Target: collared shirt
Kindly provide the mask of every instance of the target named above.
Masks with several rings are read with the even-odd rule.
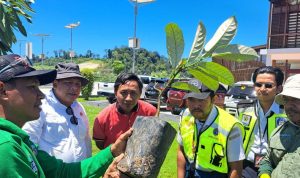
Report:
[[[117,105],[116,103],[110,105],[101,111],[96,118],[94,122],[93,133],[93,139],[97,141],[98,140],[104,141],[104,148],[111,144],[115,142],[118,137],[123,133],[127,131],[133,124],[137,116],[154,116],[156,112],[156,108],[150,104],[144,101],[139,100],[137,105],[137,109],[128,115],[123,113],[118,110]]]
[[[23,126],[23,130],[27,132],[30,137],[31,141],[38,145],[39,149],[45,151],[56,158],[61,159],[65,162],[77,162],[82,160],[91,156],[91,139],[89,133],[89,125],[87,116],[85,111],[83,107],[79,102],[75,101],[72,103],[71,107],[73,110],[74,114],[78,119],[78,125],[72,124],[70,120],[72,116],[67,114],[66,111],[67,107],[64,105],[57,99],[52,90],[51,90],[42,101],[42,110],[40,114],[40,119],[28,122]]]
[[[243,146],[243,142],[242,133],[240,127],[236,126],[234,126],[228,137],[228,147],[227,152],[228,162],[233,162],[245,159],[245,156]],[[217,113],[217,108],[214,106],[211,111],[206,120],[204,123],[199,121],[197,118],[196,121],[198,132],[199,132],[205,129],[211,125],[214,121],[214,120],[217,116],[218,112]],[[179,144],[179,145],[183,146],[182,137],[179,131],[177,135],[177,140]],[[188,114],[189,110],[187,108],[183,114],[183,115]],[[211,172],[211,170],[207,170],[203,168],[201,168],[201,170],[209,172]]]
[[[265,155],[267,152],[268,145],[267,130],[267,118],[271,116],[272,113],[276,114],[280,114],[281,112],[280,106],[274,101],[269,110],[265,113],[264,112],[259,102],[255,105],[258,118],[257,123],[255,125],[253,133],[254,135],[254,141],[252,145],[251,146],[249,153],[247,157],[247,160],[254,162],[255,153],[256,154],[260,154]],[[260,127],[260,131],[259,129]]]

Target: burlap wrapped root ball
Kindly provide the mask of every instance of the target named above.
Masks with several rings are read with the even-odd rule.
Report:
[[[135,121],[133,125],[134,132],[128,140],[124,158],[121,160],[117,166],[120,171],[125,174],[131,177],[145,177],[149,178],[153,177],[157,177],[161,166],[172,143],[176,134],[176,130],[167,122],[162,120],[157,117],[149,116],[138,116]]]

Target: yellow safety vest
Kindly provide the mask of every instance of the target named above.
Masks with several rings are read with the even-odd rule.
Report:
[[[243,141],[243,145],[246,155],[248,155],[250,148],[254,141],[254,139],[253,132],[258,119],[257,118],[256,113],[255,115],[254,107],[249,107],[251,108],[247,108],[246,111],[240,113],[239,115],[239,119],[242,123],[244,127],[245,132]],[[275,128],[281,125],[286,121],[287,121],[287,117],[286,114],[283,113],[277,114],[274,113],[268,117],[267,120],[267,128],[266,135],[267,133],[267,138],[269,141],[272,132]]]
[[[182,137],[183,146],[183,150],[186,157],[191,164],[195,162],[196,170],[200,165],[202,168],[209,169],[222,173],[228,173],[227,145],[227,142],[229,134],[234,125],[238,124],[243,131],[243,126],[238,120],[228,113],[221,109],[217,107],[218,114],[210,126],[197,136],[197,130],[196,126],[195,119],[190,113],[182,118],[179,129]]]

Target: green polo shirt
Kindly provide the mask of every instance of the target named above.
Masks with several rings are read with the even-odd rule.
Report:
[[[57,159],[43,151],[37,149],[37,147],[29,140],[29,136],[21,129],[17,126],[11,122],[3,118],[0,118],[0,177],[22,177],[27,178],[40,177],[38,178],[49,177],[53,178],[60,177],[64,178],[89,177],[99,177],[104,174],[106,170],[112,161],[113,157],[109,147],[108,147],[92,157],[76,163],[65,163],[61,160]]]

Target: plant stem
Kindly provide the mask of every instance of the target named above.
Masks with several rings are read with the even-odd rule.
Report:
[[[158,90],[159,93],[157,105],[157,111],[155,115],[157,117],[159,117],[161,101],[161,97],[162,95],[166,90],[166,89],[171,87],[171,85],[173,82],[175,78],[183,69],[183,65],[179,65],[178,68],[175,69],[172,73],[170,78],[167,83],[165,88],[163,90],[159,90],[155,88],[157,90]]]

